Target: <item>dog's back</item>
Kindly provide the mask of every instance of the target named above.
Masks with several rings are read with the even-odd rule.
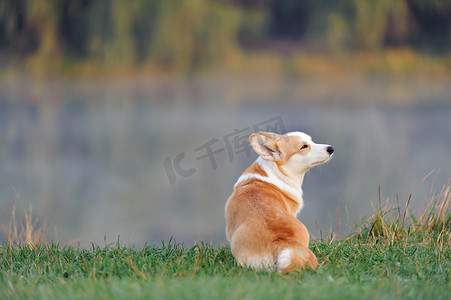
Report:
[[[277,270],[281,273],[288,273],[297,267],[316,266],[316,258],[307,247],[309,243],[309,233],[303,224],[295,218],[298,204],[291,195],[264,181],[256,179],[240,183],[236,188],[226,203],[226,234],[231,246],[232,252],[239,264],[251,267],[255,269],[272,269],[277,261]]]

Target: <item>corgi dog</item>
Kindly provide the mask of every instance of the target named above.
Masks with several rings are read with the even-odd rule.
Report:
[[[226,236],[231,246],[232,254],[240,265],[250,267],[257,270],[276,270],[280,275],[308,267],[316,267],[318,263],[315,254],[308,248],[309,242],[309,234],[305,226],[295,217],[303,207],[303,193],[301,188],[305,173],[313,167],[327,162],[332,156],[335,149],[329,145],[314,143],[309,135],[301,132],[292,132],[281,135],[267,132],[260,132],[250,136],[250,142],[252,147],[259,155],[258,159],[240,176],[234,187],[234,191],[227,201],[225,208],[226,226]]]

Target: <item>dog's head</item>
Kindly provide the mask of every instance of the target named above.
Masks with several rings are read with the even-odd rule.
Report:
[[[317,144],[313,142],[311,137],[304,133],[300,132],[292,132],[282,135],[266,132],[259,132],[250,136],[250,142],[254,150],[266,161],[271,161],[276,163],[281,172],[291,177],[299,177],[313,167],[327,162],[331,157],[334,152],[334,147],[324,144]]]

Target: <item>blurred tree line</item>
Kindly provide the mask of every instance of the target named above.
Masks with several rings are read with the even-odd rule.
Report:
[[[163,69],[187,72],[221,64],[228,53],[253,53],[262,50],[278,53],[292,49],[326,54],[359,51],[378,51],[387,48],[408,48],[434,55],[448,54],[451,47],[451,0],[269,0],[0,0],[0,62],[3,67],[14,62],[44,68],[85,62],[96,63],[102,66],[113,66],[136,67],[142,64],[151,64]]]

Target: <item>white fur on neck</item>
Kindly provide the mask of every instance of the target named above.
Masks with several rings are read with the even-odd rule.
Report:
[[[260,156],[256,161],[266,173],[267,177],[258,174],[248,173],[241,176],[235,184],[234,188],[241,183],[249,179],[257,179],[274,185],[280,189],[291,194],[298,203],[298,208],[296,214],[300,212],[304,205],[303,198],[303,192],[301,188],[303,178],[297,181],[288,177],[281,173],[277,167],[276,163],[267,161]]]

